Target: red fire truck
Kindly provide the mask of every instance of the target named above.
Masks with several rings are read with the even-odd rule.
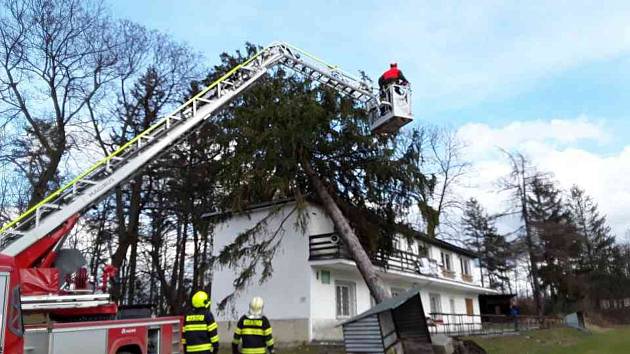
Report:
[[[116,271],[111,267],[104,269],[101,286],[89,279],[81,254],[75,250],[63,248],[65,239],[81,215],[117,186],[121,185],[150,162],[155,162],[168,149],[215,115],[219,110],[252,85],[269,70],[279,65],[316,83],[327,86],[352,99],[369,113],[373,133],[393,133],[412,120],[409,86],[392,85],[380,93],[363,80],[359,80],[307,53],[286,43],[274,43],[236,67],[171,113],[109,155],[101,159],[77,177],[0,229],[0,350],[0,354],[74,354],[84,352],[88,354],[180,354],[181,319],[177,317],[143,318],[125,319],[108,294],[108,280]],[[24,318],[28,319],[29,324],[23,325]]]

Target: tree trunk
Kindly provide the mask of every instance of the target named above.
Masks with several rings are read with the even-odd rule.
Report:
[[[343,241],[349,253],[356,264],[373,297],[377,303],[382,302],[392,296],[388,288],[380,277],[354,231],[329,192],[323,182],[315,172],[309,162],[303,158],[302,165],[305,171],[312,183],[328,214],[331,218]]]
[[[62,140],[57,147],[56,145],[52,153],[47,154],[50,161],[46,167],[44,172],[38,177],[36,182],[33,186],[32,192],[28,204],[28,208],[30,208],[44,199],[49,191],[50,183],[54,180],[65,149],[65,139]]]
[[[127,304],[133,304],[135,295],[136,270],[137,262],[137,249],[138,243],[136,242],[131,245],[131,252],[129,260],[129,267],[127,283],[128,283],[127,298]]]
[[[520,181],[521,210],[525,228],[526,235],[526,243],[530,260],[533,296],[535,301],[537,313],[538,317],[542,316],[544,311],[539,280],[539,275],[536,252],[535,250],[530,217],[529,216],[527,197],[527,183],[525,173],[525,160],[521,158]]]

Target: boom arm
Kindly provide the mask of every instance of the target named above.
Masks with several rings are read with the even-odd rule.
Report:
[[[0,252],[12,256],[17,256],[52,232],[74,215],[80,214],[93,205],[108,192],[125,181],[136,172],[190,132],[198,127],[202,121],[208,119],[223,106],[252,85],[271,68],[279,64],[303,74],[310,79],[333,88],[342,94],[352,98],[379,112],[379,97],[373,88],[364,81],[356,79],[333,66],[304,51],[285,43],[275,43],[265,48],[243,63],[237,66],[171,113],[109,155],[99,161],[68,183],[36,205],[0,229]]]

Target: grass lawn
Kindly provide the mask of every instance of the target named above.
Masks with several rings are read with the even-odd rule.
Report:
[[[337,348],[318,347],[301,347],[289,349],[280,348],[276,350],[276,354],[300,354],[304,353],[309,354],[344,354],[344,350]],[[222,349],[220,350],[220,354],[232,354],[231,349],[223,347],[222,345]]]
[[[485,349],[490,354],[625,354],[630,353],[630,327],[619,327],[612,329],[595,330],[591,333],[583,333],[576,330],[564,328],[560,329],[525,332],[517,336],[491,337],[479,337],[471,338]]]

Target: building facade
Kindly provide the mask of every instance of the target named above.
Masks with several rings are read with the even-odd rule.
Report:
[[[370,308],[374,302],[354,263],[349,257],[326,212],[317,205],[309,204],[306,210],[308,217],[305,222],[300,222],[294,203],[289,202],[283,205],[273,217],[268,218],[271,208],[280,208],[276,205],[252,210],[247,214],[232,216],[215,228],[215,256],[238,235],[265,220],[259,240],[273,238],[279,246],[272,262],[274,274],[262,284],[255,280],[235,297],[225,311],[217,312],[223,340],[229,340],[231,328],[240,315],[247,310],[249,300],[254,296],[262,296],[265,300],[265,314],[271,319],[278,342],[318,342],[341,341],[342,333],[339,323]],[[474,253],[445,242],[420,235],[410,240],[399,237],[394,240],[394,251],[387,256],[375,255],[373,261],[394,296],[412,287],[419,287],[425,313],[432,318],[432,325],[438,328],[454,320],[454,314],[469,316],[473,322],[479,314],[478,295],[496,293],[480,285],[480,273]],[[212,293],[214,301],[219,302],[234,291],[233,283],[241,270],[217,267],[214,271]]]

